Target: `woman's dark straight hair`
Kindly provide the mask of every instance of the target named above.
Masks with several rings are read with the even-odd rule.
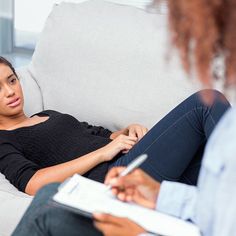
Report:
[[[7,66],[13,71],[14,75],[18,78],[17,74],[16,73],[15,69],[9,61],[3,57],[0,56],[0,64],[3,64]]]

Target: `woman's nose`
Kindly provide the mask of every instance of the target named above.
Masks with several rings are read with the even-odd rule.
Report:
[[[14,95],[15,92],[14,91],[10,86],[6,86],[5,90],[6,88],[5,92],[6,90],[6,96],[8,97]]]

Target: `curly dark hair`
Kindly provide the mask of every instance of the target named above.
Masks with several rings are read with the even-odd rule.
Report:
[[[236,84],[236,5],[236,0],[168,0],[169,14],[169,23],[172,43],[179,49],[180,54],[185,70],[189,73],[192,69],[196,70],[199,79],[206,85],[211,85],[214,79],[214,74],[212,70],[212,66],[214,59],[220,55],[224,57],[225,77],[225,86]]]
[[[14,67],[13,66],[6,58],[0,56],[0,64],[3,64],[7,66],[13,71],[14,75],[18,78],[17,74]]]

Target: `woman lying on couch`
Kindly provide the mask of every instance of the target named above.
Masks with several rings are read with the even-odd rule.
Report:
[[[192,219],[199,227],[203,236],[222,236],[235,235],[235,179],[235,166],[236,109],[231,109],[220,122],[210,139],[205,154],[199,182],[197,187],[167,181],[161,185],[148,177],[138,177],[143,180],[139,185],[145,184],[146,195],[150,189],[154,196],[151,201],[152,205],[156,203],[155,199],[159,193],[161,199],[157,199],[157,208],[165,212],[184,219]],[[187,69],[194,60],[194,65],[201,80],[208,84],[212,84],[212,63],[215,57],[221,54],[225,57],[226,79],[222,78],[228,84],[236,83],[236,56],[235,37],[236,7],[235,0],[194,0],[190,1],[178,0],[168,0],[171,28],[175,45],[180,49],[183,61]],[[152,175],[158,180],[170,179],[188,183],[190,176],[196,176],[197,169],[195,163],[199,166],[201,154],[196,156],[197,151],[206,140],[222,113],[229,106],[219,98],[220,94],[215,92],[214,106],[209,107],[204,105],[196,94],[186,100],[171,112],[152,129],[129,151],[128,155],[138,154],[144,151],[148,153],[151,136],[155,142],[150,148],[154,150],[155,154],[149,153],[150,157],[142,169],[150,173],[151,166],[156,175]],[[80,235],[84,236],[97,235],[103,235],[93,226],[93,222],[79,216],[68,211],[50,207],[47,200],[58,190],[55,184],[46,187],[36,196],[13,235]],[[107,236],[136,236],[146,231],[127,219],[104,215],[95,215],[96,221],[94,225]],[[129,178],[133,173],[124,180],[123,185],[127,184]],[[121,160],[128,158],[127,153]],[[128,200],[138,201],[132,197]],[[124,200],[124,193],[120,197]],[[140,146],[141,151],[136,150]],[[186,170],[181,169],[185,166]]]
[[[204,147],[213,129],[230,105],[224,96],[216,91],[205,90],[201,92],[204,96],[213,92],[214,100],[211,105],[203,104],[199,93],[192,95],[174,109],[148,132],[145,127],[135,124],[113,133],[105,128],[92,126],[84,122],[80,122],[70,115],[51,110],[42,111],[29,117],[25,115],[23,108],[24,100],[22,89],[15,70],[9,62],[1,57],[0,64],[0,170],[13,185],[30,195],[34,195],[42,186],[54,182],[61,182],[73,174],[78,173],[94,180],[103,181],[106,174],[109,169],[116,166],[125,166],[141,153],[147,153],[150,158],[140,167],[158,181],[166,180],[177,181],[194,185],[196,184]]]

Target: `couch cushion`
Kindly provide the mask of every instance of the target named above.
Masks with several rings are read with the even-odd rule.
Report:
[[[94,124],[102,125],[111,129],[116,129],[124,126],[131,122],[140,122],[150,127],[179,102],[193,91],[179,65],[179,61],[174,58],[171,63],[167,64],[166,55],[168,47],[166,15],[152,14],[140,9],[97,0],[85,2],[80,4],[64,3],[56,6],[48,19],[35,52],[29,69],[42,90],[44,109],[53,109],[72,114],[81,120],[86,120]]]
[[[24,110],[26,114],[27,115],[31,115],[38,112],[42,111],[43,109],[42,95],[41,94],[40,89],[36,82],[26,67],[22,68],[17,69],[17,73],[23,90],[24,98]]]
[[[3,236],[10,236],[16,226],[20,220],[25,211],[29,205],[32,199],[32,197],[28,196],[28,195],[18,191],[14,186],[10,184],[8,180],[6,180],[4,176],[0,172],[0,207],[1,211],[0,218],[0,235]]]

